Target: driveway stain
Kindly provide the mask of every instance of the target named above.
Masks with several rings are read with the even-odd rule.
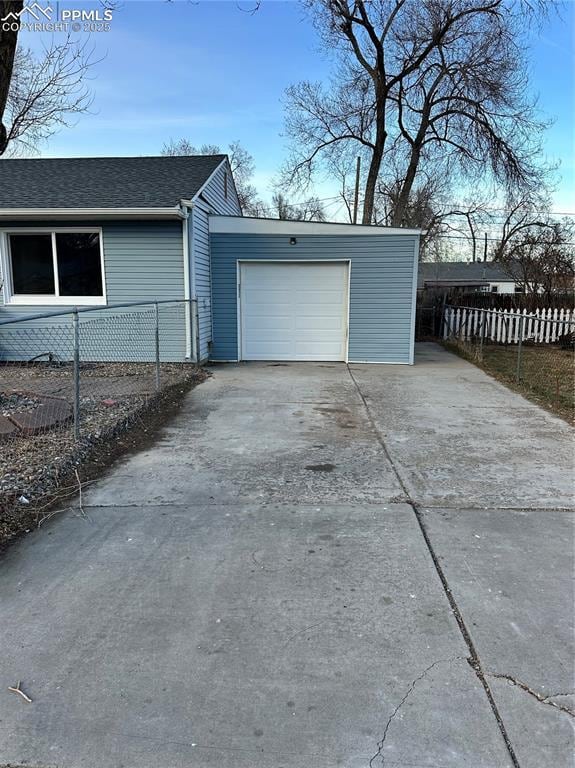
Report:
[[[306,465],[305,468],[307,470],[317,472],[332,472],[336,467],[336,465],[329,463],[323,464],[316,464]]]

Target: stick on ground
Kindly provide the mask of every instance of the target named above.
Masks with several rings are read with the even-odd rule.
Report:
[[[21,681],[18,681],[16,686],[8,686],[8,690],[21,696],[27,703],[32,703],[32,699],[20,688]]]

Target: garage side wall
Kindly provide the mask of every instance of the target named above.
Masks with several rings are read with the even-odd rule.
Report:
[[[221,214],[241,216],[241,209],[230,169],[227,163],[219,168],[196,200],[191,215],[192,225],[190,229],[191,234],[190,257],[195,261],[191,268],[195,276],[195,296],[198,302],[200,360],[208,359],[212,337],[211,278],[209,239],[209,214]]]
[[[297,235],[297,245],[289,245],[290,236],[281,235],[212,233],[210,237],[212,269],[213,345],[211,359],[215,361],[238,360],[238,313],[237,260],[325,261],[351,259],[350,287],[349,362],[413,363],[413,343],[415,288],[418,252],[418,237],[409,235]]]

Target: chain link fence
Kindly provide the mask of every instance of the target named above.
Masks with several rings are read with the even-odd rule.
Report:
[[[194,327],[197,323],[195,302],[175,302],[163,301],[150,304],[112,306],[46,314],[0,321],[0,515],[12,506],[25,505],[59,485],[61,478],[75,469],[95,444],[109,441],[133,423],[144,424],[174,388],[183,388],[198,377],[198,368],[190,360]]]
[[[575,314],[570,310],[556,310],[548,313],[544,311],[532,313],[464,307],[446,306],[444,310],[442,336],[444,343],[500,380],[513,386],[527,396],[572,422],[575,418]]]

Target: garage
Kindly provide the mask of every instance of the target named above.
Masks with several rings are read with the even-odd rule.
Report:
[[[419,240],[419,230],[333,223],[306,222],[212,215],[209,219],[212,332],[210,343],[211,361],[234,362],[243,360],[320,361],[339,361],[365,363],[413,364],[413,360]]]
[[[241,360],[345,361],[347,356],[348,290],[349,262],[254,262],[239,262],[240,299],[239,310],[240,316]]]

